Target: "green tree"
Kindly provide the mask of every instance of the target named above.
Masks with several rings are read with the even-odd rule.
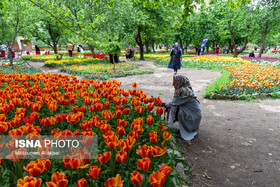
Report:
[[[28,29],[28,26],[33,22],[32,18],[28,12],[28,2],[24,0],[20,1],[16,0],[2,0],[0,6],[1,17],[0,18],[0,36],[7,47],[8,45],[8,56],[10,60],[10,65],[13,66],[12,49],[13,51],[12,47],[16,39],[16,37],[20,35],[20,34],[24,35]]]
[[[262,55],[265,47],[267,36],[279,23],[280,16],[279,14],[280,6],[280,2],[276,0],[262,0],[264,1],[259,1],[256,7],[256,11],[255,16],[256,28],[255,26],[256,33],[259,33],[261,38],[262,38],[262,43],[258,56],[259,58]]]

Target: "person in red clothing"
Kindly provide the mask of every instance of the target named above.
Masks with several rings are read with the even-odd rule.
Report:
[[[219,54],[219,49],[220,49],[218,44],[216,47],[216,53]]]

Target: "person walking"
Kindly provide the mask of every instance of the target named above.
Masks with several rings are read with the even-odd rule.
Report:
[[[36,55],[40,55],[40,48],[36,45],[35,44],[35,49]]]
[[[84,49],[82,45],[80,43],[77,47],[78,56],[79,58],[83,57]]]
[[[72,54],[73,49],[73,45],[69,40],[69,42],[66,47],[66,50],[68,50],[69,56],[70,57],[74,56]]]
[[[178,69],[180,69],[182,66],[181,60],[182,56],[182,52],[180,48],[179,47],[178,43],[175,43],[175,44],[172,50],[171,49],[170,57],[171,57],[170,61],[168,65],[168,68],[174,69],[174,73],[176,74]]]
[[[219,53],[219,49],[220,49],[219,45],[216,46],[216,50],[217,56]]]

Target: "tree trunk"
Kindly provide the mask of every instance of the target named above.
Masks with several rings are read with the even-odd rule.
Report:
[[[144,60],[144,54],[143,56],[144,50],[144,43],[142,41],[141,37],[141,33],[142,27],[138,26],[138,31],[136,36],[135,37],[136,42],[138,45],[140,49],[140,60]]]
[[[180,40],[179,43],[180,43],[180,47],[182,51],[182,55],[184,55],[184,50],[182,40]]]
[[[88,44],[89,47],[93,56],[93,58],[96,58],[95,52],[95,48],[94,45],[90,44]]]
[[[206,47],[207,53],[208,55],[209,53],[209,46]]]
[[[258,55],[258,57],[262,57],[261,56],[263,53],[266,41],[267,33],[265,33],[264,36],[262,43],[262,45]]]
[[[52,46],[53,49],[55,54],[58,54],[57,45],[58,44],[54,42]]]
[[[234,39],[233,39],[232,43],[233,41],[234,52],[233,57],[236,57],[245,50],[248,40],[248,36],[247,35],[244,39],[244,43],[243,47],[239,50],[235,49],[238,47],[235,45]]]
[[[146,41],[145,44],[146,50],[146,54],[149,54],[150,53],[149,46],[149,41]]]
[[[155,46],[154,48],[155,44],[155,39],[153,37],[152,42],[152,49],[155,54]]]
[[[229,39],[229,47],[228,48],[231,53],[233,53],[233,47],[231,43],[231,39]]]
[[[12,52],[12,48],[9,47],[8,50],[8,55],[10,62],[10,66],[13,67],[13,63]]]
[[[189,45],[191,42],[191,41],[190,39],[187,43],[186,41],[186,47],[185,48],[187,54],[187,49]]]
[[[168,52],[169,47],[167,43],[166,46],[166,51]]]
[[[212,53],[215,54],[215,41],[216,40],[212,41]]]
[[[114,73],[116,73],[115,62],[115,57],[114,59],[115,55],[113,55],[113,59],[114,69]]]

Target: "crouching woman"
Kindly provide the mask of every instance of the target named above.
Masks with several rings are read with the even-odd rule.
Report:
[[[196,130],[198,130],[202,115],[200,104],[191,86],[188,78],[182,75],[173,75],[173,85],[175,89],[174,96],[171,102],[165,104],[165,108],[170,108],[168,123],[169,128],[173,128],[173,123],[177,121],[179,122],[179,129],[181,137],[185,140],[187,145],[190,145],[190,140],[192,140],[197,134]]]

